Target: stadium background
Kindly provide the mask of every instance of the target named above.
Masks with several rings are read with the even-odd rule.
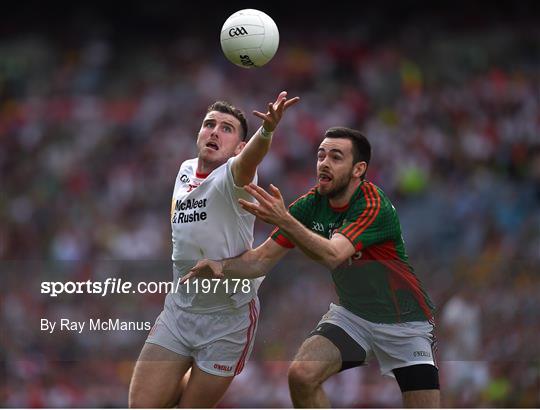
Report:
[[[0,404],[5,407],[125,407],[132,366],[146,336],[145,332],[45,334],[39,331],[39,318],[121,317],[130,320],[154,320],[161,308],[164,295],[131,295],[123,297],[63,296],[53,299],[38,293],[41,280],[81,280],[120,276],[133,280],[170,280],[169,205],[174,179],[181,161],[194,155],[194,139],[206,106],[216,99],[227,99],[247,112],[262,108],[283,88],[303,98],[280,125],[271,151],[260,168],[260,184],[279,186],[288,202],[314,185],[315,152],[323,131],[334,124],[360,128],[372,141],[374,153],[368,177],[384,189],[394,202],[400,216],[411,262],[437,305],[437,313],[443,405],[453,407],[540,407],[540,302],[540,38],[538,6],[534,2],[500,3],[453,2],[432,4],[420,1],[315,7],[307,3],[264,3],[229,2],[223,5],[138,1],[106,5],[62,2],[22,2],[5,5],[0,20],[0,230],[1,285]],[[262,315],[252,360],[221,403],[223,407],[290,407],[286,379],[287,363],[335,295],[329,274],[296,251],[269,274],[261,289]],[[262,69],[247,71],[233,66],[222,57],[218,41],[219,27],[230,13],[245,7],[261,8],[274,18],[281,32],[281,45],[274,60]],[[380,376],[376,364],[345,372],[326,383],[333,406],[395,407],[401,404],[396,382]],[[257,223],[255,245],[264,241],[271,227]],[[259,122],[249,117],[252,132]]]

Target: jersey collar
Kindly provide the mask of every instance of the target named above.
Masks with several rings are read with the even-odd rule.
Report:
[[[195,173],[196,178],[203,179],[204,179],[210,174],[208,173],[199,173],[197,170]]]
[[[340,213],[345,211],[349,208],[350,204],[351,203],[348,203],[345,205],[341,207],[335,207],[330,204],[330,202],[329,201],[329,205],[331,209],[335,212],[336,212]]]
[[[361,188],[366,181],[367,180],[363,180],[358,186],[357,188],[351,197],[350,202],[345,205],[341,207],[335,207],[331,205],[329,200],[328,199],[328,204],[333,211],[339,213],[344,212],[349,208],[351,203],[357,198],[361,189]]]

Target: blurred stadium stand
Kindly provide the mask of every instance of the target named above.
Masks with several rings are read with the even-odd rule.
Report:
[[[117,273],[133,280],[170,280],[170,198],[179,163],[195,154],[194,142],[205,108],[216,99],[228,99],[248,113],[262,109],[281,89],[302,97],[301,103],[288,113],[259,172],[261,185],[278,185],[288,203],[315,184],[315,152],[325,129],[338,124],[362,129],[372,142],[374,153],[367,177],[384,189],[398,209],[411,262],[436,303],[444,407],[540,407],[540,398],[540,164],[540,31],[538,5],[534,2],[503,2],[496,8],[486,3],[454,2],[441,5],[415,1],[324,8],[270,3],[263,9],[275,19],[282,35],[277,57],[263,69],[245,71],[227,62],[219,49],[219,27],[231,12],[254,5],[239,1],[219,5],[137,1],[101,5],[60,2],[20,2],[7,5],[0,18],[0,324],[0,404],[5,407],[125,407],[132,366],[146,336],[144,332],[63,334],[50,336],[38,331],[41,317],[121,317],[153,321],[161,309],[164,295],[139,295],[126,297],[64,296],[52,299],[39,293],[40,281],[101,279]],[[329,274],[296,251],[274,269],[260,288],[262,312],[253,358],[220,405],[224,407],[291,407],[285,371],[297,348],[335,296]],[[374,363],[365,368],[350,370],[329,381],[326,388],[335,407],[400,407],[400,393],[395,381],[381,377]],[[257,222],[255,245],[262,242],[272,228]],[[251,132],[259,122],[250,117]]]

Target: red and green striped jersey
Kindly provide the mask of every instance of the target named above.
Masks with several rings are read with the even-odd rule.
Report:
[[[292,215],[311,231],[328,238],[337,233],[346,236],[355,247],[357,253],[332,271],[332,276],[341,305],[362,318],[377,323],[393,323],[428,320],[432,318],[434,307],[408,260],[397,213],[393,205],[381,189],[370,182],[363,181],[353,195],[348,205],[340,209],[332,208],[327,197],[319,194],[314,188],[291,204],[289,210]],[[276,227],[272,233],[272,238],[283,247],[295,247],[285,233]]]

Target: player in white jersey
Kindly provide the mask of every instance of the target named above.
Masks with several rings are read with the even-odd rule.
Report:
[[[176,178],[171,209],[173,252],[172,256],[175,290],[167,295],[164,307],[149,335],[134,369],[129,392],[129,406],[149,408],[160,407],[215,407],[235,376],[240,373],[251,351],[257,326],[259,307],[257,292],[261,279],[242,281],[195,281],[176,286],[179,279],[187,273],[197,260],[202,258],[219,259],[234,257],[252,248],[254,217],[239,205],[238,199],[253,200],[241,187],[256,181],[256,170],[270,147],[272,134],[286,109],[298,101],[298,97],[287,99],[287,92],[281,92],[274,103],[269,103],[267,113],[253,111],[254,115],[263,120],[262,126],[246,144],[247,122],[242,112],[228,103],[219,101],[209,106],[197,138],[198,157],[183,162]],[[190,372],[187,382],[181,380]]]

